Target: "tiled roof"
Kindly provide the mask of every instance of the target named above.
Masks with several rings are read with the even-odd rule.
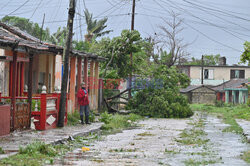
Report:
[[[231,80],[230,80],[219,85],[212,88],[213,89],[216,91],[224,91],[225,88],[241,88],[243,83],[248,83],[248,80],[246,79],[233,79]]]
[[[40,42],[40,40],[23,31],[16,27],[10,26],[0,22],[0,48],[8,48],[12,47],[18,43],[18,47],[30,48],[31,49],[38,51],[43,51],[55,53],[63,53],[63,47],[48,43],[42,42]],[[73,50],[71,53],[72,55],[77,56],[87,57],[87,58],[96,60],[100,61],[104,61],[107,59],[106,58],[98,56],[94,54],[86,53],[81,51]]]

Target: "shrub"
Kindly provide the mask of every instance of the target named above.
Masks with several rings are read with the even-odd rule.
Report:
[[[133,123],[131,122],[134,122],[142,118],[141,116],[134,114],[124,115],[114,114],[116,115],[109,114],[106,112],[101,114],[101,119],[99,120],[105,123],[102,127],[103,130],[107,130],[122,129],[127,128],[133,126]]]

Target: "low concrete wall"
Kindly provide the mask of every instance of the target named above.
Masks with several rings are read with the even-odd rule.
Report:
[[[0,136],[6,135],[10,133],[10,105],[0,105]]]

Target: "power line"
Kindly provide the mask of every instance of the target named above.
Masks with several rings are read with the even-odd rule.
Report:
[[[34,11],[29,19],[31,19],[35,13],[42,2],[42,0],[40,0],[40,1]]]
[[[240,25],[235,23],[236,22],[229,21],[215,14],[211,13],[206,10],[205,10],[202,8],[195,5],[193,5],[194,4],[186,0],[183,0],[184,2],[192,4],[193,6],[197,6],[195,7],[198,8],[198,9],[203,11],[220,19],[224,21],[235,25],[241,27],[241,28],[246,30],[249,31],[250,31],[250,29],[248,29]]]
[[[13,11],[8,14],[9,15],[13,14],[15,12],[21,8],[31,0],[26,0],[25,2]]]
[[[159,1],[162,1],[164,3],[168,4],[168,5],[173,7],[174,8],[180,11],[182,10],[183,11],[186,13],[188,13],[190,16],[195,17],[195,18],[207,23],[222,30],[231,35],[243,41],[247,41],[246,40],[236,35],[231,32],[229,31],[231,30],[225,30],[224,28],[217,25],[201,18],[197,16],[196,16],[190,12],[177,5],[177,4],[170,0],[167,0],[168,2],[166,2],[162,0]],[[169,1],[170,2],[174,5],[177,6],[175,7],[168,3]]]
[[[232,14],[224,11],[218,10],[220,9],[211,8],[204,6],[194,3],[186,1],[188,2],[186,3],[191,3],[189,4],[193,3],[192,4],[200,7],[205,8],[209,10],[214,11],[225,14],[226,15],[239,19],[250,22],[250,20],[246,18],[245,18],[235,15]],[[187,0],[182,0],[185,1]]]
[[[232,47],[222,43],[210,37],[204,33],[197,29],[187,23],[183,21],[183,24],[187,25],[189,27],[197,32],[201,34],[208,39],[225,47],[229,48],[238,52],[243,52],[240,50],[236,49]],[[164,5],[162,5],[155,0],[154,1],[155,3],[163,9],[166,10],[163,6]]]

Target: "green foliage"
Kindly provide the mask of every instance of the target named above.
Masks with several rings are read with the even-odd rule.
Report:
[[[247,63],[247,61],[249,66],[250,64],[250,42],[246,41],[244,44],[244,51],[242,55],[241,56],[241,62],[243,63]]]
[[[160,65],[154,70],[153,74],[155,79],[162,81],[162,86],[161,88],[153,86],[149,86],[149,87],[142,90],[138,91],[135,95],[129,102],[127,109],[133,110],[134,113],[145,116],[161,118],[182,118],[189,117],[193,115],[193,113],[189,107],[187,99],[179,93],[179,88],[187,86],[189,83],[189,78],[183,74],[177,72],[177,71],[174,67],[168,68],[164,65]]]
[[[65,27],[61,28],[60,26],[57,30],[57,32],[53,33],[51,36],[51,40],[49,41],[53,42],[51,43],[57,45],[62,46],[64,47],[66,43],[67,28]]]
[[[142,117],[138,115],[134,114],[124,115],[114,114],[116,115],[109,114],[106,112],[101,114],[101,119],[99,120],[105,123],[102,127],[103,130],[119,130],[124,129],[130,127],[131,127],[135,124],[132,123],[138,120],[142,119]]]
[[[37,102],[37,110],[40,111],[41,107],[41,101],[39,100],[35,101],[37,100],[32,100],[32,111],[35,111],[36,105]]]
[[[84,11],[85,19],[87,26],[87,34],[85,36],[85,41],[87,41],[91,42],[93,37],[99,37],[109,33],[113,31],[110,30],[106,31],[103,30],[108,26],[106,25],[105,25],[108,19],[109,18],[104,18],[100,20],[94,19],[93,18],[93,14],[89,13],[88,9],[85,9]]]
[[[3,151],[2,147],[0,147],[0,154],[5,154],[4,149]]]
[[[212,105],[196,104],[192,104],[191,107],[192,110],[197,111],[206,111],[212,113],[218,114],[224,121],[225,123],[231,125],[223,130],[225,132],[233,132],[238,134],[242,134],[243,132],[242,128],[239,126],[235,119],[244,119],[250,121],[250,116],[249,107],[246,105],[240,105],[234,106],[230,105],[226,105],[223,107],[217,107]]]
[[[133,56],[134,59],[136,63],[131,67],[130,62],[130,53],[137,53],[141,51],[142,47],[140,33],[137,31],[122,30],[121,36],[115,37],[112,39],[108,38],[104,38],[101,40],[95,43],[91,49],[91,52],[95,52],[95,53],[108,59],[107,61],[101,64],[101,68],[103,72],[106,68],[112,73],[117,73],[116,77],[121,78],[127,78],[131,71],[132,70],[136,70],[136,67],[138,67],[138,63],[141,61],[136,58],[141,58],[138,56]],[[108,71],[107,74],[109,73]]]
[[[204,65],[219,65],[219,59],[221,58],[220,54],[216,54],[218,55],[205,55],[203,56],[204,58],[203,57],[204,61]],[[184,64],[191,65],[202,65],[202,61],[201,59],[197,59],[193,57],[192,56],[192,61],[188,62],[187,62]]]
[[[41,30],[42,32],[42,41],[50,41],[50,33],[48,28],[45,29],[47,30],[42,30],[40,26],[36,23],[31,22],[30,20],[25,18],[14,16],[6,16],[1,19],[2,22],[7,24],[10,25],[20,28],[20,30],[24,31],[37,38],[40,39],[41,35]]]
[[[79,124],[79,122],[80,116],[79,111],[76,110],[72,113],[68,113],[68,120],[67,124],[73,126],[74,126],[78,124]]]
[[[24,148],[22,147],[19,148],[19,154],[21,154],[36,155],[38,153],[50,156],[51,157],[55,157],[58,153],[55,148],[51,145],[47,145],[43,142],[35,142],[28,145],[28,146]]]
[[[241,158],[248,163],[250,163],[250,150],[249,150],[245,152],[244,153]]]

